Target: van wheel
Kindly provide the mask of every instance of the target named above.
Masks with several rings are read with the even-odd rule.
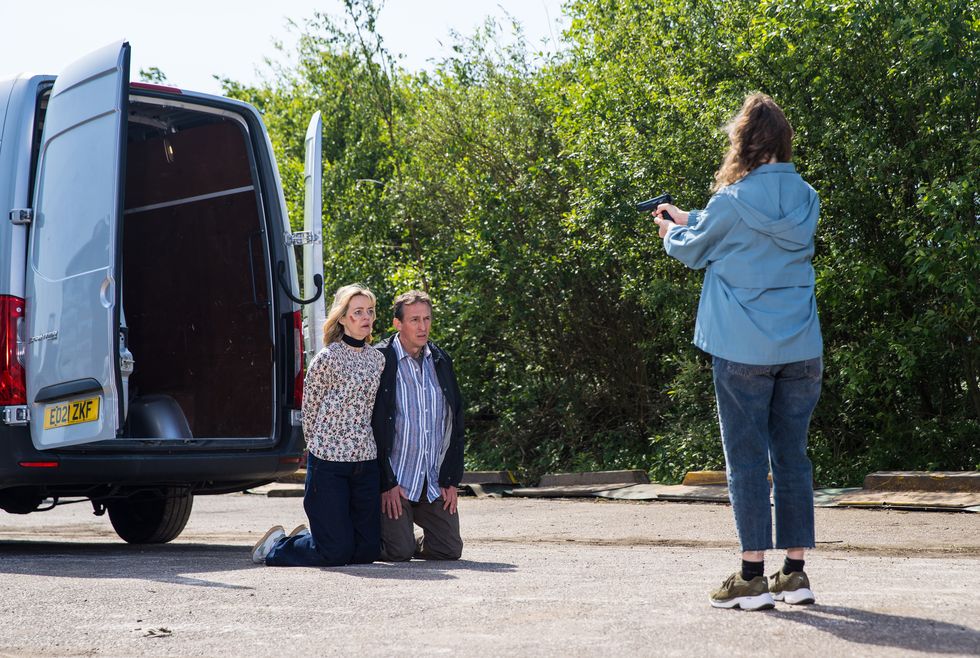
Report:
[[[177,537],[183,530],[188,520],[192,509],[193,495],[183,489],[165,488],[154,492],[142,491],[122,500],[114,501],[106,505],[111,524],[120,538],[129,543],[139,544],[152,543],[166,543]]]

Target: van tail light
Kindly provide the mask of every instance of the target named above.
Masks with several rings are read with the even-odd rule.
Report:
[[[17,297],[0,295],[0,405],[26,405],[26,384],[24,364],[25,336],[25,301]]]
[[[304,378],[305,371],[304,364],[304,345],[302,311],[295,311],[293,315],[294,345],[294,378],[293,401],[293,407],[297,409],[301,409],[302,405]]]

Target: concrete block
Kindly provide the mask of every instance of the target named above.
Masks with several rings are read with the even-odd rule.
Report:
[[[267,497],[283,498],[292,497],[302,498],[305,493],[304,488],[300,487],[284,487],[280,488],[269,489],[266,493]]]
[[[297,484],[305,484],[307,472],[306,468],[301,468],[296,471],[279,477],[276,481],[280,483]]]
[[[478,498],[499,498],[510,494],[515,485],[509,484],[482,484],[472,483],[470,484],[461,484],[458,491],[460,496],[472,495]]]
[[[836,497],[836,506],[859,507],[888,507],[914,509],[939,510],[966,510],[980,505],[980,493],[968,492],[920,491],[908,491],[859,490]]]
[[[468,485],[472,484],[483,485],[491,484],[512,485],[517,484],[517,480],[511,472],[506,470],[499,471],[468,471],[464,472],[461,482],[462,485]]]
[[[686,473],[681,485],[692,486],[703,486],[720,485],[727,486],[726,471],[694,471]],[[771,473],[766,476],[771,486],[772,483],[772,476]]]
[[[510,496],[536,498],[559,498],[592,497],[603,491],[610,491],[615,489],[635,486],[631,483],[619,483],[617,484],[585,484],[563,485],[541,487],[515,488],[505,493]]]
[[[888,471],[890,472],[878,472],[867,475],[864,481],[864,489],[868,490],[891,491],[923,491],[946,492],[980,493],[980,471],[942,472]]]
[[[543,475],[537,487],[543,488],[548,487],[562,487],[582,485],[627,484],[646,484],[650,482],[646,471],[638,470],[631,470],[551,474]]]
[[[727,485],[726,471],[693,471],[687,472],[682,482],[683,485],[690,486],[719,485]]]

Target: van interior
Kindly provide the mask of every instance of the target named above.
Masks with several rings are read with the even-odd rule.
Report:
[[[122,295],[128,346],[133,355],[134,369],[129,379],[129,398],[164,395],[176,401],[185,416],[193,438],[268,437],[273,431],[274,390],[273,347],[267,237],[262,218],[260,192],[245,124],[228,113],[202,107],[131,100],[129,111],[123,232]]]

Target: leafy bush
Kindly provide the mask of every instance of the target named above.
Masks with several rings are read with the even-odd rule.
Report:
[[[796,129],[795,163],[823,199],[815,262],[819,308],[825,340],[826,386],[811,427],[811,451],[819,484],[854,484],[872,469],[980,469],[980,229],[978,223],[980,160],[980,28],[975,3],[965,0],[659,0],[574,0],[565,7],[571,21],[562,52],[546,61],[531,54],[518,33],[508,40],[493,23],[456,45],[455,54],[428,72],[401,71],[374,30],[373,4],[347,0],[347,23],[316,16],[307,23],[292,65],[273,68],[273,79],[253,89],[225,80],[226,92],[258,105],[270,126],[294,223],[301,214],[303,134],[307,117],[319,108],[325,120],[324,244],[328,289],[356,279],[373,286],[383,306],[410,285],[427,288],[436,300],[435,336],[453,355],[468,404],[468,468],[514,468],[530,480],[546,470],[645,467],[658,479],[675,481],[687,470],[723,466],[708,359],[690,345],[702,276],[665,257],[651,220],[634,212],[632,202],[668,190],[682,207],[701,207],[727,142],[721,129],[749,91],[765,90],[783,106]]]

